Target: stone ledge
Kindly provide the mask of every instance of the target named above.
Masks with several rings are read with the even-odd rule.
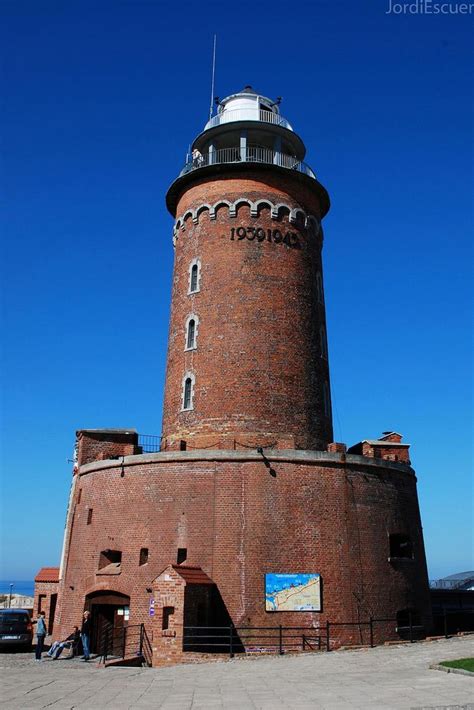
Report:
[[[469,677],[474,677],[474,673],[473,672],[462,669],[455,668],[444,666],[440,664],[430,664],[429,668],[435,670],[444,671],[442,672],[471,676]]]
[[[79,476],[99,470],[134,466],[148,464],[155,464],[222,461],[229,462],[250,462],[255,461],[262,462],[262,455],[253,449],[247,451],[237,450],[214,450],[205,449],[190,451],[174,451],[124,456],[118,459],[96,461],[82,465],[78,470]],[[401,463],[366,457],[359,455],[334,452],[307,450],[272,450],[268,449],[263,451],[266,459],[271,462],[285,462],[297,464],[340,466],[359,467],[390,470],[394,472],[415,476],[414,470],[409,466]]]

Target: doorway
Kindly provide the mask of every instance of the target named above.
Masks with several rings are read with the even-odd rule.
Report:
[[[86,596],[85,608],[91,611],[91,652],[98,654],[102,654],[105,647],[109,655],[118,655],[122,653],[125,640],[124,627],[128,626],[130,598],[123,594],[112,591],[99,591]]]
[[[48,624],[48,630],[49,634],[53,633],[55,615],[58,593],[53,593],[55,594],[51,594],[50,601],[49,613]]]

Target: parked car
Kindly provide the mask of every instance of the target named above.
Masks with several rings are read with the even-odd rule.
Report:
[[[30,650],[32,646],[33,634],[33,625],[28,611],[23,609],[0,609],[0,650],[8,647],[21,646]]]

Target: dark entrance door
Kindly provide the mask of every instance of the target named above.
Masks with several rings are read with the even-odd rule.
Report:
[[[50,600],[50,604],[48,624],[48,628],[49,634],[53,634],[53,629],[54,623],[55,613],[57,602],[57,593],[53,593],[55,594],[51,594]]]
[[[91,652],[102,655],[105,647],[109,655],[122,655],[125,641],[124,628],[128,623],[128,619],[130,599],[125,595],[111,591],[94,593],[86,597],[86,606],[91,612]]]

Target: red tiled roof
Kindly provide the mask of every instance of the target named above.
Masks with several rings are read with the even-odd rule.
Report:
[[[202,584],[210,585],[215,584],[200,567],[194,567],[178,565],[172,565],[173,569],[185,580],[187,584]]]
[[[59,567],[42,567],[35,577],[35,582],[59,582]]]

